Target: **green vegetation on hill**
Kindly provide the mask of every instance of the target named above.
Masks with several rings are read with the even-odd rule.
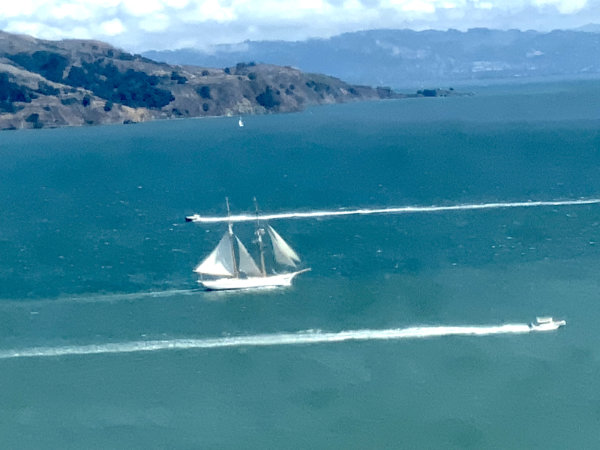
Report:
[[[160,80],[159,77],[131,69],[122,72],[113,64],[104,60],[98,60],[91,63],[82,62],[81,66],[72,66],[63,81],[68,85],[75,87],[81,87],[92,92],[98,97],[132,107],[160,108],[170,103],[174,98],[171,91],[156,87]]]
[[[14,113],[18,107],[14,103],[30,103],[32,99],[37,97],[33,91],[27,87],[21,86],[11,81],[6,73],[0,73],[0,112]]]
[[[69,59],[58,53],[47,51],[37,51],[31,54],[27,53],[20,53],[13,55],[7,55],[7,57],[28,71],[36,73],[51,81],[88,90],[98,97],[132,107],[160,108],[171,102],[174,98],[169,90],[157,88],[159,77],[129,68],[125,71],[120,71],[118,67],[109,60],[102,57],[91,62],[81,61],[81,65],[70,65]],[[65,69],[70,66],[68,74],[64,75]]]
[[[63,79],[63,72],[70,62],[67,58],[55,52],[45,51],[37,51],[31,54],[24,52],[6,56],[20,66],[31,72],[37,73],[49,80],[55,82],[61,82]]]

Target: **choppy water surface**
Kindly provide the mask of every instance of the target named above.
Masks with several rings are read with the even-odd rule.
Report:
[[[599,319],[600,220],[600,96],[597,82],[486,89],[471,97],[404,100],[314,108],[303,113],[245,118],[246,127],[238,128],[236,118],[170,121],[146,124],[1,133],[0,148],[0,446],[10,448],[594,448],[600,445]],[[218,243],[225,223],[185,223],[184,216],[223,217],[225,196],[229,196],[234,213],[253,218],[252,196],[313,271],[298,276],[292,289],[226,293],[199,291],[192,268]],[[567,319],[567,327],[554,332],[530,333],[527,324],[541,314]],[[254,224],[241,220],[234,225],[241,238],[250,241]]]

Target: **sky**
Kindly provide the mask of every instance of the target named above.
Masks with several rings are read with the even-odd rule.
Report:
[[[340,33],[379,28],[410,29],[418,30],[431,29],[445,30],[451,28],[462,30],[477,27],[547,31],[555,29],[569,29],[600,22],[600,0],[3,0],[0,4],[0,29],[13,33],[20,33],[51,40],[68,38],[101,40],[131,52],[186,48],[206,49],[213,45],[225,43],[230,44],[251,40],[303,40],[309,38],[334,36]]]

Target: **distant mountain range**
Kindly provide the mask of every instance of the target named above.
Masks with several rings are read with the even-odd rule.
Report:
[[[128,123],[164,118],[212,116],[298,111],[309,105],[401,97],[390,89],[354,86],[329,76],[303,73],[297,69],[264,64],[240,63],[221,68],[183,67],[156,62],[146,57],[131,54],[98,41],[80,40],[46,41],[26,36],[0,32],[0,129],[35,128],[107,123]],[[422,91],[420,95],[437,95],[443,93],[433,90]]]
[[[465,32],[454,30],[443,31],[375,30],[342,34],[328,39],[314,39],[298,42],[274,41],[248,41],[234,45],[219,45],[208,50],[186,49],[171,51],[150,51],[143,54],[149,58],[174,64],[190,64],[213,67],[225,67],[240,62],[257,62],[292,66],[304,71],[323,73],[341,78],[352,83],[390,86],[394,88],[429,86],[433,84],[444,86],[503,80],[530,80],[550,77],[559,78],[600,77],[600,34],[592,31],[600,31],[599,25],[589,25],[577,31],[555,31],[544,33],[535,31],[472,29]]]

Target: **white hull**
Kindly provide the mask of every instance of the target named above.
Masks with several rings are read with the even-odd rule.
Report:
[[[221,278],[213,280],[199,280],[199,283],[207,289],[212,290],[224,290],[249,289],[290,286],[294,277],[299,274],[307,271],[311,269],[305,269],[297,272],[259,277],[235,278]]]
[[[531,330],[536,331],[548,331],[555,330],[567,324],[565,320],[557,320],[557,321],[550,317],[538,317],[535,322],[530,325]]]

